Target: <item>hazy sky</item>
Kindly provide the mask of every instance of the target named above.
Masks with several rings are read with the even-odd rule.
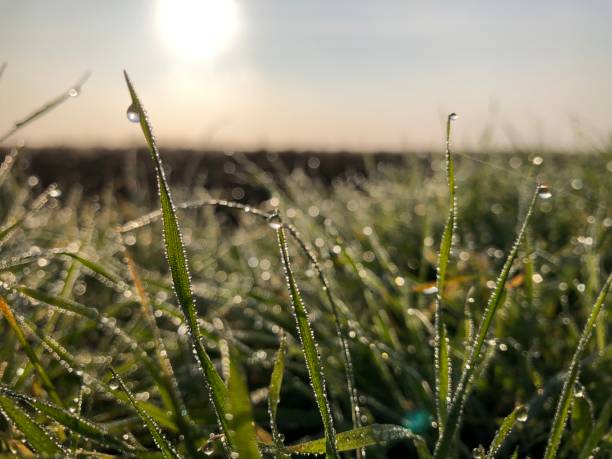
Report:
[[[121,73],[126,67],[151,115],[161,146],[258,148],[397,149],[439,148],[442,142],[442,120],[449,111],[458,111],[457,141],[463,148],[477,148],[489,124],[494,124],[492,143],[571,148],[590,142],[607,142],[612,130],[612,0],[542,1],[382,1],[252,0],[154,1],[0,0],[0,61],[9,63],[0,84],[0,134],[17,120],[68,87],[88,68],[93,72],[81,95],[14,137],[35,145],[123,146],[143,143],[137,127],[127,121],[125,114],[129,99]]]

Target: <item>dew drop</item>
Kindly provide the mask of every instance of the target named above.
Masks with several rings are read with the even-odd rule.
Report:
[[[215,442],[213,441],[207,441],[207,442],[204,446],[203,451],[205,455],[210,456],[215,452]]]
[[[585,389],[583,385],[579,382],[576,382],[574,386],[574,396],[578,398],[581,398],[585,397]]]
[[[432,287],[425,288],[423,291],[424,294],[428,295],[432,295],[437,293],[438,292],[438,288],[436,286],[432,286]]]
[[[114,381],[113,381],[109,384],[109,388],[112,390],[117,390],[119,387],[118,383]]]
[[[547,185],[538,185],[538,197],[542,199],[549,199],[552,197],[552,193]]]
[[[517,421],[523,423],[527,421],[528,419],[528,411],[526,407],[524,406],[520,406],[517,411],[516,417]]]
[[[126,113],[128,120],[134,123],[138,123],[140,120],[140,116],[137,109],[133,103],[128,107]]]
[[[452,113],[448,116],[449,120],[454,121],[458,119],[458,115],[454,112]]]
[[[483,459],[486,457],[486,453],[484,447],[481,445],[480,445],[472,450],[472,455],[473,459]]]
[[[280,229],[282,225],[282,221],[277,213],[272,213],[267,219],[268,224],[272,229],[276,230]]]
[[[71,97],[76,97],[80,95],[80,90],[76,88],[72,88],[68,91],[68,95]]]

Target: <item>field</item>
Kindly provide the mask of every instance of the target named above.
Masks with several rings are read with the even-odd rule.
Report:
[[[328,172],[325,156],[308,155],[295,167],[277,155],[225,155],[202,161],[195,174],[178,161],[167,182],[140,102],[133,93],[134,107],[152,154],[139,154],[111,165],[123,173],[74,184],[58,175],[59,187],[46,184],[55,175],[28,160],[28,150],[13,149],[0,166],[0,268],[2,321],[0,339],[0,447],[3,457],[257,457],[309,453],[366,457],[609,457],[612,451],[610,426],[612,369],[609,315],[605,308],[612,267],[610,194],[612,150],[572,154],[513,152],[505,154],[448,154],[358,157],[351,173]]]

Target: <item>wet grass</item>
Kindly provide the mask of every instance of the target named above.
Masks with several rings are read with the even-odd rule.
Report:
[[[413,457],[606,457],[610,452],[610,321],[605,307],[611,267],[609,189],[612,155],[608,150],[577,157],[520,152],[506,155],[478,156],[451,153],[430,158],[406,157],[402,165],[368,162],[366,175],[352,175],[324,184],[300,169],[289,171],[272,158],[266,170],[255,166],[245,155],[227,156],[227,169],[246,185],[264,189],[267,198],[258,204],[229,202],[226,191],[170,184],[141,102],[129,82],[132,106],[153,158],[138,167],[155,168],[159,191],[134,183],[120,196],[111,183],[100,195],[83,196],[77,187],[42,189],[38,179],[29,175],[22,149],[8,152],[0,169],[0,280],[2,284],[0,334],[0,449],[2,456],[120,457],[253,457],[303,454]]]

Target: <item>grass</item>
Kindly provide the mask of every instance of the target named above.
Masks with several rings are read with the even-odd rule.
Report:
[[[610,248],[609,175],[612,171],[611,150],[579,156],[519,152],[494,156],[453,154],[450,148],[452,117],[448,118],[446,156],[406,156],[403,166],[370,163],[367,176],[346,176],[326,185],[301,170],[287,171],[272,158],[266,171],[255,167],[245,155],[227,156],[239,181],[265,189],[266,201],[229,203],[225,191],[170,184],[148,117],[127,74],[131,117],[138,121],[151,155],[150,167],[156,170],[158,194],[145,186],[130,187],[127,195],[117,196],[112,183],[100,196],[81,196],[76,189],[43,188],[27,172],[27,151],[21,147],[9,151],[0,167],[0,306],[5,319],[0,322],[0,456],[5,457],[193,457],[224,456],[246,458],[308,454],[378,457],[607,457],[611,451],[610,414],[611,352],[606,304],[612,255]]]

